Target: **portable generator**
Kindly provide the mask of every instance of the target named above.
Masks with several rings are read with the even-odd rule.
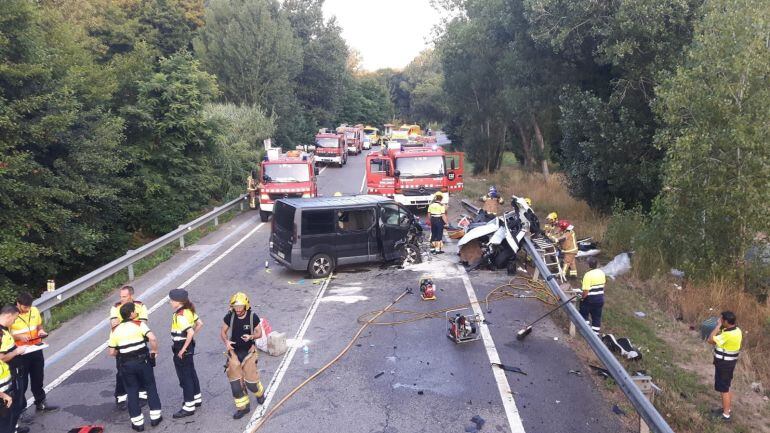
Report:
[[[430,276],[425,276],[420,278],[419,283],[420,293],[422,300],[435,300],[437,299],[435,295],[436,289],[434,282]]]
[[[462,314],[466,309],[458,309],[448,311],[444,314],[447,321],[447,337],[457,344],[479,340],[481,337],[479,330],[479,326],[481,320],[478,314]]]

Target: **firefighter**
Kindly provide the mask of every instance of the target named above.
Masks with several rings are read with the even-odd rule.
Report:
[[[250,174],[247,178],[247,189],[249,197],[249,205],[250,209],[257,209],[257,196],[259,188],[259,183],[257,179],[257,175],[256,170],[252,170]]]
[[[544,230],[546,237],[551,238],[557,234],[558,226],[558,216],[556,212],[550,212],[546,218],[546,222],[544,226]]]
[[[257,367],[258,357],[256,350],[255,340],[261,338],[262,334],[259,316],[251,310],[248,297],[245,293],[239,292],[230,297],[230,309],[224,317],[221,329],[220,336],[226,347],[226,374],[230,385],[236,408],[233,418],[238,420],[250,412],[250,398],[248,392],[253,392],[259,405],[263,404],[265,400],[265,393],[264,388],[260,381],[259,372]]]
[[[567,220],[561,220],[558,225],[560,232],[560,236],[555,240],[559,243],[562,254],[564,266],[562,270],[562,276],[573,278],[577,278],[576,257],[578,249],[574,228]]]
[[[29,433],[29,427],[18,427],[18,421],[22,413],[26,406],[26,400],[19,393],[20,386],[19,382],[21,366],[20,365],[20,357],[26,351],[25,347],[20,347],[16,346],[14,339],[9,328],[15,321],[20,311],[15,306],[10,305],[0,308],[0,361],[8,365],[11,375],[10,394],[12,398],[12,403],[9,411],[2,411],[4,415],[0,418],[4,424],[0,428],[0,432],[8,431],[18,433]]]
[[[199,381],[194,363],[195,342],[194,335],[198,333],[204,324],[198,316],[186,290],[182,289],[172,289],[169,294],[170,303],[174,311],[171,324],[172,348],[174,365],[180,386],[183,392],[183,407],[172,416],[176,419],[193,415],[197,407],[202,406],[202,398]]]
[[[431,253],[436,254],[443,254],[443,233],[445,224],[448,224],[446,213],[446,208],[442,205],[443,195],[439,192],[434,195],[433,201],[428,208],[428,213],[430,218],[431,230],[431,244],[432,246]]]
[[[493,215],[497,215],[500,211],[500,205],[504,205],[504,199],[500,195],[497,190],[495,186],[490,186],[487,194],[481,197],[481,199],[484,203],[483,206],[483,210]]]
[[[14,339],[17,346],[33,346],[40,343],[48,335],[44,329],[42,318],[38,309],[32,305],[33,299],[32,294],[24,292],[18,295],[16,302],[16,306],[19,311],[19,315],[10,328]],[[21,387],[18,391],[20,396],[25,397],[28,385],[30,386],[34,397],[36,411],[51,411],[59,408],[46,404],[46,394],[43,387],[45,361],[42,349],[20,356],[21,367],[19,382]]]
[[[600,332],[601,326],[602,311],[604,303],[604,293],[606,281],[606,275],[602,270],[597,268],[599,262],[593,257],[589,257],[587,261],[590,270],[584,274],[582,282],[582,294],[579,309],[580,314],[596,335],[598,336]]]
[[[153,368],[157,357],[158,344],[156,338],[145,322],[138,319],[135,303],[127,302],[120,307],[119,312],[122,321],[111,331],[108,343],[110,356],[116,357],[120,376],[127,394],[127,403],[132,429],[136,431],[144,431],[144,419],[139,400],[139,390],[141,385],[145,385],[147,392],[151,426],[156,426],[162,421],[161,404],[156,386]]]
[[[712,410],[713,414],[723,421],[731,421],[731,405],[732,393],[730,389],[734,371],[742,344],[742,331],[737,326],[736,315],[730,311],[723,311],[720,316],[714,329],[708,337],[708,343],[714,345],[713,363],[715,367],[715,390],[721,394],[722,408]]]
[[[148,319],[148,312],[146,306],[140,301],[134,299],[134,295],[135,289],[129,285],[124,285],[119,290],[119,302],[115,303],[110,309],[109,318],[112,330],[124,320],[120,315],[120,310],[121,306],[127,303],[133,303],[135,306],[135,311],[137,315],[137,320],[146,322]],[[126,410],[127,395],[123,385],[123,381],[120,376],[120,369],[117,367],[115,391],[114,394],[116,405],[119,410]],[[141,384],[139,393],[139,397],[144,403],[147,399],[147,392],[145,387]]]

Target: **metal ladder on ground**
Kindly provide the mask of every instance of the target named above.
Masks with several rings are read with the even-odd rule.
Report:
[[[538,253],[548,268],[551,273],[557,275],[562,283],[567,282],[563,272],[561,263],[556,245],[550,242],[545,238],[539,237],[537,238],[531,238],[534,244]],[[535,269],[534,279],[537,279],[539,275],[539,271]]]

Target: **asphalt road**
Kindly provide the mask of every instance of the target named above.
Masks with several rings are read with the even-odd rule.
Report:
[[[267,270],[269,224],[259,224],[257,212],[246,212],[134,282],[139,298],[153,308],[148,322],[160,340],[161,351],[155,373],[163,406],[164,423],[147,431],[186,432],[244,432],[265,410],[252,401],[253,419],[232,420],[233,402],[223,370],[223,347],[218,335],[231,293],[245,290],[259,315],[268,318],[274,330],[285,332],[295,348],[282,357],[260,356],[262,380],[269,392],[267,405],[271,406],[340,351],[360,326],[356,319],[364,313],[383,308],[408,287],[416,289],[419,276],[432,275],[439,289],[437,301],[421,301],[417,294],[407,295],[396,307],[403,310],[429,311],[468,303],[471,295],[482,299],[490,290],[509,279],[504,273],[474,272],[468,277],[456,264],[453,253],[428,258],[425,263],[402,269],[375,264],[341,269],[328,283],[311,281],[272,262]],[[589,377],[569,374],[569,369],[584,369],[566,343],[563,331],[547,320],[523,342],[515,342],[514,331],[546,310],[544,305],[528,300],[506,300],[489,307],[486,339],[458,345],[447,339],[444,319],[429,319],[401,325],[369,327],[344,358],[293,397],[258,431],[263,432],[463,432],[475,414],[487,421],[482,431],[517,432],[618,432],[624,429]],[[84,424],[103,424],[108,432],[131,432],[127,413],[118,411],[113,401],[115,363],[102,348],[109,331],[105,319],[113,299],[107,299],[101,306],[54,331],[48,341],[46,379],[50,403],[62,406],[59,411],[37,415],[32,408],[23,420],[35,432],[63,432]],[[170,416],[182,406],[182,394],[172,366],[169,329],[172,310],[163,297],[174,287],[187,287],[205,325],[197,339],[196,363],[204,401],[196,415],[177,421]],[[351,157],[344,168],[324,168],[319,179],[319,192],[324,195],[359,193],[363,187],[364,155]],[[519,367],[528,374],[504,373],[489,364],[497,356],[505,364]],[[307,356],[298,348],[305,344],[309,349]],[[381,320],[398,319],[388,313]]]

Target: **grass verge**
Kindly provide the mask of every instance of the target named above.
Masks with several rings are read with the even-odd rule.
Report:
[[[102,302],[107,295],[128,282],[128,271],[124,269],[52,309],[50,319],[45,323],[48,331],[54,330],[67,321],[91,309]],[[171,258],[180,249],[179,242],[168,245],[160,249],[153,254],[133,263],[135,278],[139,277]],[[212,222],[189,232],[185,236],[185,245],[191,245],[207,234],[217,229]],[[219,223],[223,224],[231,220],[239,211],[233,210],[219,216]]]

